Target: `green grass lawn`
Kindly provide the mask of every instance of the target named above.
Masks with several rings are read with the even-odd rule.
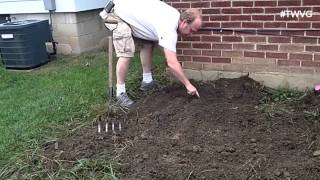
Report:
[[[92,121],[93,117],[99,113],[105,106],[107,99],[107,60],[105,52],[101,52],[72,57],[60,57],[44,66],[30,71],[13,71],[0,68],[0,130],[1,134],[0,139],[0,167],[9,162],[14,160],[15,155],[23,153],[25,150],[36,148],[42,143],[51,138],[57,136],[56,129],[62,129],[72,124],[79,124],[88,121]],[[131,95],[137,96],[141,78],[142,78],[140,60],[136,56],[131,64],[127,84],[128,90]],[[156,64],[155,69],[157,78],[163,78],[165,69],[164,67],[163,58],[157,50],[154,57]]]

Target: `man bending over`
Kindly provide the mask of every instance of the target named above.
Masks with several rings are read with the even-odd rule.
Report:
[[[113,43],[118,59],[116,67],[117,84],[116,89],[116,94],[118,102],[120,106],[130,108],[134,103],[128,96],[126,92],[125,82],[131,58],[134,56],[135,48],[134,41],[141,45],[140,56],[143,72],[143,80],[140,88],[143,92],[158,87],[158,82],[153,79],[151,70],[153,49],[156,42],[163,48],[167,64],[170,70],[174,75],[185,87],[188,94],[200,97],[197,90],[190,82],[186,76],[177,58],[176,52],[176,48],[178,33],[183,36],[189,35],[199,30],[202,24],[202,21],[200,13],[198,9],[188,9],[180,14],[176,9],[159,0],[114,0],[114,12],[112,13],[101,12],[100,15],[104,20],[108,28],[113,31]],[[107,22],[110,20],[115,20],[117,24],[111,24]]]

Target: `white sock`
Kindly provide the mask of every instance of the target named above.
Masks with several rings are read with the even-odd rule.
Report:
[[[125,84],[117,84],[116,87],[117,85],[116,90],[116,96],[118,96],[122,93],[126,93],[126,91]]]
[[[149,83],[153,81],[152,74],[153,73],[143,73],[143,82],[148,83]]]

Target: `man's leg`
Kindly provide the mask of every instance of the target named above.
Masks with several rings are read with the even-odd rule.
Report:
[[[140,56],[143,72],[143,79],[140,90],[146,91],[154,89],[158,87],[158,85],[157,81],[154,81],[152,75],[151,68],[152,70],[152,59],[153,55],[154,43],[149,42],[145,42],[142,47],[140,51]]]
[[[143,70],[143,73],[151,73],[152,64],[152,60],[154,44],[150,43],[144,43],[140,51],[140,57]]]
[[[130,62],[130,59],[132,58],[126,57],[120,57],[117,62],[116,69],[117,80],[117,84],[124,84],[125,82],[126,77],[128,70]]]
[[[126,89],[125,82],[128,71],[129,66],[131,58],[132,57],[119,57],[118,62],[117,60],[116,71],[117,80],[116,91],[116,95],[118,104],[123,107],[130,108],[133,104],[134,103],[128,96],[126,92]]]
[[[125,22],[121,21],[122,22],[119,22],[117,27],[113,32],[113,42],[116,53],[119,58],[117,62],[116,69],[117,82],[116,93],[118,102],[120,106],[130,108],[134,102],[129,98],[126,92],[125,82],[131,58],[134,56],[135,47],[133,39],[131,34],[131,30],[129,26]]]
[[[117,84],[117,90],[116,95],[119,96],[123,93],[126,93],[125,84],[125,82],[131,58],[127,57],[119,57],[118,61],[117,62],[116,68]]]
[[[133,103],[134,103],[128,96],[126,92],[125,82],[131,58],[129,57],[119,57],[116,67],[117,82],[116,93],[117,99],[120,106],[130,108]]]

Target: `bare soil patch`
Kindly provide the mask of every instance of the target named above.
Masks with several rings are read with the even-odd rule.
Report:
[[[222,79],[208,83],[197,83],[201,99],[188,97],[183,87],[179,85],[174,85],[140,99],[137,103],[135,108],[126,113],[119,112],[109,117],[105,114],[101,115],[103,122],[122,122],[122,131],[116,134],[108,133],[98,133],[96,124],[80,129],[74,134],[58,141],[58,148],[53,144],[48,144],[44,147],[46,156],[53,159],[74,160],[85,158],[107,158],[116,163],[116,172],[120,179],[168,179],[172,180],[185,179],[303,179],[313,180],[320,179],[320,157],[313,154],[320,149],[320,121],[319,117],[320,101],[320,96],[312,93],[307,94],[298,100],[283,103],[271,104],[261,104],[264,88],[258,83],[246,77],[237,79]]]

